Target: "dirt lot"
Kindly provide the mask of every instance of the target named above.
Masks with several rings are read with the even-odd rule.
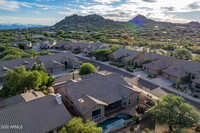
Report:
[[[133,125],[134,129],[134,131],[130,131],[130,128],[131,126],[124,128],[120,130],[113,132],[116,133],[167,133],[168,129],[168,126],[167,125],[163,125],[155,124],[155,121],[151,119],[153,118],[149,117],[147,118],[141,122],[140,123],[139,125]],[[195,133],[194,129],[183,129],[183,131],[182,129],[183,133]]]
[[[132,131],[134,132],[130,131],[130,128],[131,126],[128,127],[115,132],[115,133],[146,133],[142,131],[146,128],[150,128],[149,129],[154,131],[155,129],[155,121],[151,119],[153,118],[149,117],[147,118],[141,122],[140,123],[139,125],[133,125],[134,129],[134,131]]]

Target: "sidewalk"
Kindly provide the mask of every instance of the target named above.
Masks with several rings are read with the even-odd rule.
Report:
[[[186,94],[182,92],[180,92],[176,90],[164,85],[161,83],[159,83],[159,84],[152,80],[151,82],[154,84],[155,84],[163,88],[176,94],[188,99],[198,103],[200,103],[200,99],[197,99]],[[77,55],[74,56],[78,57],[92,61],[98,63],[109,66],[110,67],[123,71],[134,76],[138,76],[139,75],[126,71],[125,69],[116,67],[116,66],[109,65],[108,62],[103,62],[91,59],[92,58],[84,57],[82,56],[77,54]],[[138,77],[140,78],[149,82],[149,80],[147,80],[147,79],[143,77]]]

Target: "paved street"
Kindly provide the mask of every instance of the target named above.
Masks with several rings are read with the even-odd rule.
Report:
[[[148,92],[160,98],[165,95],[169,93],[176,94],[162,87],[160,87],[157,85],[148,81],[142,79],[138,77],[134,76],[133,75],[128,73],[124,70],[124,71],[116,69],[118,68],[113,68],[113,67],[101,64],[102,63],[95,62],[91,60],[81,58],[77,56],[78,60],[79,59],[83,62],[87,62],[92,63],[96,68],[97,66],[98,71],[105,71],[118,73],[123,76],[124,76],[125,80]],[[200,110],[200,104],[197,102],[195,102],[187,98],[185,98],[186,102],[187,102],[193,105],[199,110]]]

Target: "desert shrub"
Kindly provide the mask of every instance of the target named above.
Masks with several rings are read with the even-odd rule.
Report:
[[[174,88],[176,88],[176,83],[173,83],[172,86]]]
[[[133,70],[128,67],[125,68],[125,69],[130,72],[133,72]]]
[[[185,86],[182,88],[185,90],[188,88]]]
[[[117,67],[121,68],[125,66],[126,65],[122,63],[118,63],[117,66]]]
[[[200,97],[197,95],[193,95],[193,97],[198,98]]]
[[[195,127],[195,130],[197,133],[200,132],[200,125],[197,125],[196,129]]]
[[[138,115],[135,115],[134,118],[136,122],[136,124],[139,124],[139,119],[140,119]]]
[[[143,131],[146,133],[150,133],[152,131],[148,128],[144,128]]]
[[[149,74],[147,77],[148,78],[152,78],[152,75]]]
[[[46,90],[41,91],[46,95],[48,95],[48,91]]]
[[[144,104],[138,104],[135,108],[135,110],[139,113],[146,113],[144,112],[148,110],[146,105]]]
[[[131,133],[132,132],[134,131],[134,127],[132,125],[130,128]]]
[[[185,132],[178,128],[179,129],[176,129],[174,133],[185,133]]]
[[[114,66],[118,65],[116,63],[112,62],[111,62],[109,64]]]

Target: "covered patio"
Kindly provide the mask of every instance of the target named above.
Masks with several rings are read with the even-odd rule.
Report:
[[[103,118],[95,122],[100,123],[110,118],[117,116],[117,115],[122,113],[127,114],[133,116],[136,114],[135,106],[140,102],[137,103],[133,106],[129,107],[127,107],[125,108],[121,106],[112,110],[110,110],[107,112],[105,112],[105,114]]]
[[[120,110],[122,107],[121,105],[122,101],[118,101],[116,102],[111,104],[105,107],[105,115],[109,114],[116,111]]]

